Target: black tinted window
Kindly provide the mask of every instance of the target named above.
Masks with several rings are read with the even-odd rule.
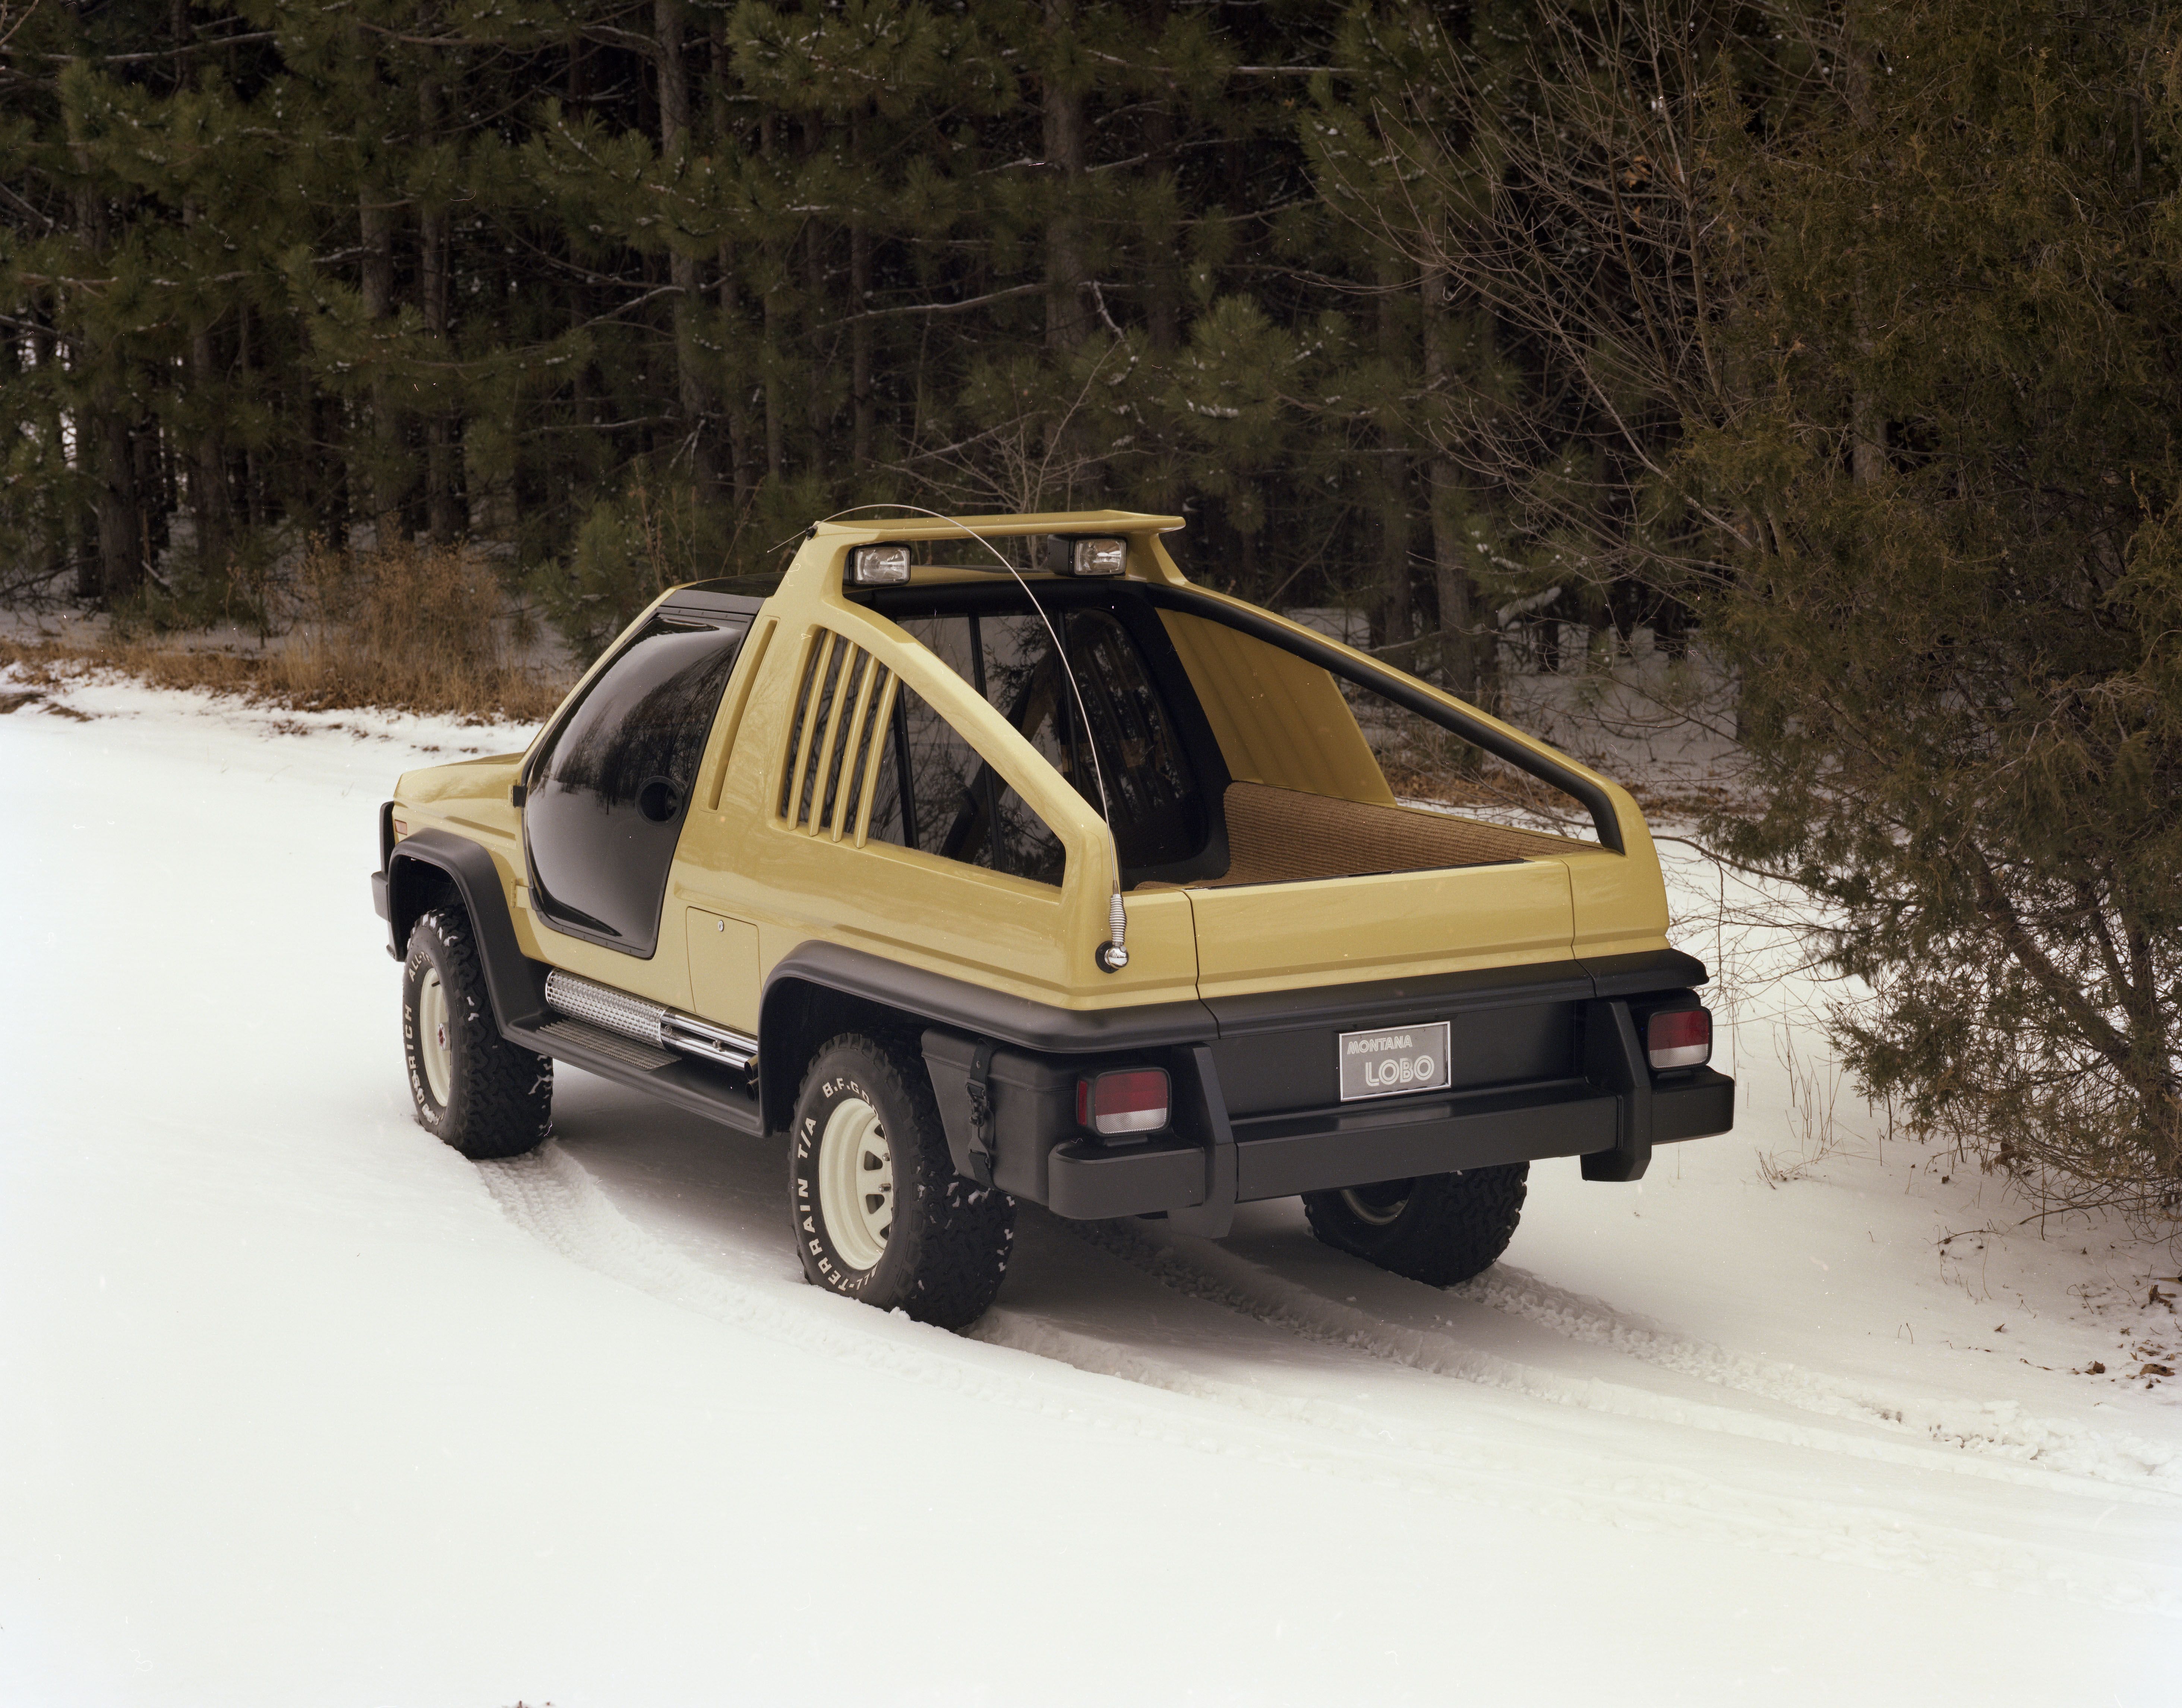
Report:
[[[604,809],[634,804],[645,783],[657,777],[668,780],[687,797],[745,627],[662,614],[652,618],[596,680],[557,737],[534,782],[590,796]]]
[[[1058,837],[934,709],[905,685],[898,691],[895,714],[881,752],[869,834],[871,837],[1055,885],[1065,876],[1065,850]],[[906,793],[900,785],[905,766],[911,782]]]
[[[648,956],[656,948],[662,896],[711,726],[744,634],[745,618],[679,617],[664,612],[648,621],[594,680],[532,770],[523,815],[537,907],[553,926]]]
[[[1136,871],[1190,860],[1205,848],[1208,832],[1206,811],[1192,768],[1137,644],[1120,620],[1105,611],[1082,608],[1052,611],[1083,699],[1080,710],[1066,672],[1057,667],[1047,623],[1033,612],[898,617],[903,627],[977,687],[1095,808],[1102,807],[1094,752],[1112,807],[1116,841],[1123,866]]]

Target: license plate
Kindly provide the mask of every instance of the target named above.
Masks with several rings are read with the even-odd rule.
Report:
[[[1340,1096],[1346,1101],[1447,1088],[1451,1082],[1449,1023],[1441,1022],[1380,1031],[1342,1033],[1338,1039]]]

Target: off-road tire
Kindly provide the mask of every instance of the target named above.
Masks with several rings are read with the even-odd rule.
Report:
[[[974,1322],[990,1305],[1003,1280],[1015,1235],[1015,1201],[995,1189],[983,1188],[955,1171],[923,1058],[905,1042],[851,1032],[834,1037],[815,1053],[800,1092],[789,1135],[789,1207],[798,1250],[806,1278],[815,1285],[944,1328],[958,1329]],[[868,1225],[829,1227],[821,1178],[828,1131],[876,1133],[890,1155],[892,1220],[873,1260],[851,1261],[874,1243]]]
[[[1526,1192],[1527,1162],[1355,1188],[1304,1194],[1304,1205],[1312,1231],[1321,1242],[1396,1274],[1436,1286],[1453,1285],[1483,1272],[1503,1254],[1516,1230]]]
[[[504,1158],[531,1152],[551,1134],[552,1060],[511,1044],[499,1033],[469,919],[460,907],[446,906],[426,912],[412,928],[403,968],[402,1014],[404,1054],[418,1124],[473,1161]],[[444,1003],[445,1044],[429,1038],[419,1010],[435,1006],[429,983],[435,977]],[[427,1060],[427,1051],[437,1047],[436,1066]]]

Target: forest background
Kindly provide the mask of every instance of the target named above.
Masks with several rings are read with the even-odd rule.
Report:
[[[1657,707],[1731,743],[1734,785],[1698,829],[1714,851],[1814,898],[1821,953],[1870,994],[1841,1010],[1836,1035],[1869,1092],[2029,1184],[2044,1210],[2113,1202],[2170,1233],[2182,1212],[2182,547],[2174,425],[2182,411],[2182,77],[2168,14],[2140,0],[1494,0],[1440,6],[1266,0],[5,0],[0,26],[0,604],[96,610],[127,633],[316,621],[402,658],[455,647],[518,597],[584,652],[669,582],[761,568],[814,517],[886,500],[963,512],[1117,506],[1185,515],[1184,568],[1254,601],[1352,611],[1375,651],[1493,708],[1511,667],[1611,673],[1646,646]]]

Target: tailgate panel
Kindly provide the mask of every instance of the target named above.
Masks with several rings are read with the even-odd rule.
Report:
[[[1572,953],[1573,912],[1567,870],[1556,860],[1192,891],[1201,995],[1208,1000],[1221,995],[1548,961],[1565,962]]]

